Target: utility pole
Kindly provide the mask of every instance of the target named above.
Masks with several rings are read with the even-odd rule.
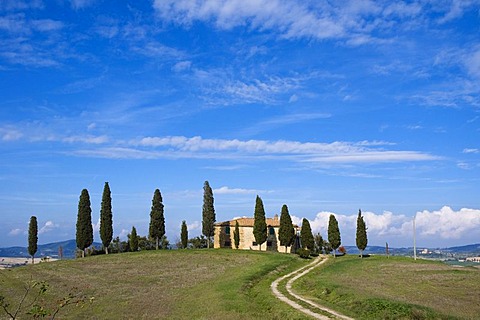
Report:
[[[414,260],[417,260],[416,251],[416,227],[415,223],[416,217],[416,213],[415,216],[413,218],[413,238],[414,248],[413,246],[414,254]]]

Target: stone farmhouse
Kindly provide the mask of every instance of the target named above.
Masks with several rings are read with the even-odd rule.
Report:
[[[239,249],[246,250],[278,251],[284,253],[285,251],[285,246],[281,246],[278,236],[279,232],[280,223],[278,215],[276,215],[272,218],[266,218],[267,230],[267,241],[260,245],[255,242],[255,238],[253,232],[254,218],[250,218],[244,217],[222,222],[215,223],[214,248],[230,248],[235,249],[234,236],[234,231],[237,220],[239,224],[239,232],[240,238]],[[287,247],[286,253],[290,253],[291,247]],[[297,234],[299,230],[298,226],[294,225]]]

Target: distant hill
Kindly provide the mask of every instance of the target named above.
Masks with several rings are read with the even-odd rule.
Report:
[[[417,250],[426,249],[430,251],[435,251],[444,254],[464,255],[468,256],[475,255],[480,255],[480,243],[478,244],[473,244],[461,246],[452,247],[444,248],[435,248],[417,247]],[[413,247],[406,248],[389,248],[389,253],[392,255],[413,255]],[[385,254],[385,247],[381,246],[368,246],[364,252],[364,254]],[[358,248],[355,246],[345,246],[347,253],[354,254],[360,253],[359,252]]]
[[[63,258],[74,258],[76,249],[76,241],[73,239],[69,240],[51,243],[46,244],[38,245],[38,249],[35,256],[40,258],[46,256],[54,257],[58,257],[59,246],[61,246],[63,250]],[[29,257],[28,251],[27,247],[19,247],[17,246],[15,247],[0,248],[0,257]],[[98,248],[102,246],[101,243],[95,243],[92,245]]]
[[[43,256],[58,257],[58,248],[62,245],[64,258],[74,258],[76,249],[76,241],[74,239],[69,240],[39,245],[35,257],[43,257]],[[458,255],[480,255],[480,243],[478,244],[473,244],[462,246],[443,248],[427,248],[430,250],[440,251],[445,254],[448,253]],[[27,247],[22,247],[14,246],[16,247],[0,248],[0,257],[29,257]],[[407,248],[389,248],[389,253],[392,255],[413,255],[413,247]],[[385,254],[385,247],[381,246],[368,246],[364,252],[364,254]],[[360,250],[355,246],[345,246],[348,254],[358,254]],[[101,243],[95,243],[92,245],[100,249],[102,245]],[[423,249],[426,247],[419,247],[417,249]]]

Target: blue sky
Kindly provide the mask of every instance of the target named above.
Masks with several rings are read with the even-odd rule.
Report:
[[[186,220],[192,237],[201,231],[202,184],[207,179],[214,190],[217,221],[253,215],[256,194],[262,196],[268,217],[280,212],[282,204],[287,204],[296,222],[308,217],[315,232],[325,235],[329,213],[337,214],[345,246],[354,244],[355,220],[359,207],[364,212],[371,245],[411,246],[413,215],[417,215],[419,246],[450,246],[480,242],[480,20],[480,1],[287,1],[269,0],[169,1],[114,1],[79,0],[33,1],[5,0],[0,2],[0,183],[0,247],[26,244],[29,217],[36,214],[40,227],[39,244],[74,238],[78,199],[83,187],[91,194],[93,224],[97,224],[104,181],[108,181],[112,191],[115,234],[124,238],[134,224],[140,235],[147,235],[151,202],[155,188],[160,188],[164,201],[168,238],[174,243],[179,237],[181,220]]]

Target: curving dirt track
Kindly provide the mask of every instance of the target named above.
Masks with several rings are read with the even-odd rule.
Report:
[[[327,258],[320,256],[311,263],[305,266],[279,278],[272,282],[271,287],[273,294],[280,300],[288,304],[294,308],[316,319],[327,320],[332,319],[338,319],[353,320],[353,319],[324,306],[318,304],[295,293],[292,289],[292,283],[315,268],[327,261]],[[296,299],[296,301],[281,293],[278,289],[279,282],[289,278],[285,286],[286,290],[290,296]],[[299,304],[297,301],[300,301],[306,304],[310,307],[305,307]],[[317,312],[321,309],[322,313]]]

